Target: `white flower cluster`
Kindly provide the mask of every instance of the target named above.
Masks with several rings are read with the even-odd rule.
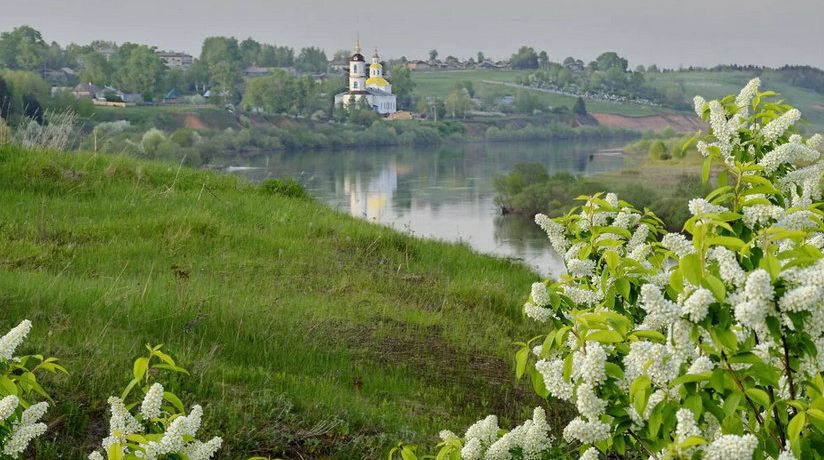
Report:
[[[821,155],[818,151],[801,143],[786,143],[777,147],[763,156],[759,163],[767,173],[774,173],[782,164],[794,164],[808,162],[816,160]]]
[[[690,321],[697,323],[703,320],[706,316],[710,306],[715,300],[712,292],[704,288],[699,288],[685,301],[681,308],[683,315],[689,318]]]
[[[547,216],[543,214],[536,214],[534,218],[535,222],[546,232],[553,248],[558,254],[564,254],[569,246],[568,240],[566,239],[564,227]]]
[[[23,453],[33,439],[45,433],[47,429],[47,425],[38,421],[44,416],[48,409],[48,403],[43,402],[32,405],[23,411],[19,419],[11,420],[10,419],[17,409],[20,402],[17,396],[9,395],[0,400],[0,420],[5,421],[10,421],[12,430],[10,434],[3,441],[3,454],[12,458],[16,458]]]
[[[719,268],[719,273],[723,281],[728,284],[735,287],[741,287],[746,279],[746,273],[738,263],[735,253],[722,246],[717,246],[708,251],[708,258],[717,261]]]
[[[793,125],[801,118],[800,110],[792,109],[766,124],[761,131],[763,138],[768,142],[775,142],[780,137]]]
[[[638,376],[647,375],[655,386],[665,388],[671,380],[678,376],[681,361],[671,354],[665,345],[647,341],[639,341],[631,343],[629,352],[624,358],[624,377],[627,388]]]
[[[715,205],[702,198],[693,198],[688,203],[688,208],[691,214],[695,216],[706,214],[720,214],[728,211],[728,209],[722,206]]]
[[[747,84],[739,93],[736,98],[736,106],[739,107],[739,112],[743,117],[747,117],[749,112],[749,107],[760,86],[761,81],[758,77],[750,80]]]
[[[647,313],[642,325],[638,327],[642,329],[664,330],[681,316],[681,309],[673,302],[665,298],[659,287],[652,284],[645,284],[641,286],[640,301],[640,305]]]
[[[572,382],[568,381],[563,377],[564,369],[564,361],[560,359],[550,360],[539,360],[535,365],[536,370],[542,375],[545,386],[551,396],[566,401],[571,401],[574,388]]]
[[[695,249],[691,241],[687,240],[685,236],[681,234],[671,233],[667,233],[663,238],[661,242],[662,246],[672,251],[678,257],[684,257],[695,252]]]
[[[31,329],[32,323],[26,319],[12,329],[0,339],[0,360],[11,360],[18,346],[24,341]]]
[[[110,434],[102,442],[103,452],[109,452],[112,446],[119,445],[123,456],[131,454],[149,460],[156,460],[162,456],[173,454],[184,454],[191,460],[208,460],[219,450],[222,444],[222,439],[217,436],[206,442],[193,439],[200,427],[203,412],[201,406],[195,404],[188,415],[178,415],[170,423],[159,441],[152,441],[138,444],[134,452],[130,452],[126,442],[126,437],[132,434],[145,432],[145,428],[130,412],[122,400],[117,397],[110,397],[108,401],[111,413],[110,422]],[[159,417],[163,395],[163,387],[158,384],[154,384],[147,392],[140,409],[145,421]],[[89,455],[89,460],[98,460],[106,458],[96,451]]]
[[[710,444],[706,449],[704,455],[704,460],[752,460],[754,451],[758,445],[758,439],[752,435],[748,435],[740,436],[727,434],[721,436]]]

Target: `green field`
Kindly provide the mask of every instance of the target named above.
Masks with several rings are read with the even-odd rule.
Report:
[[[537,275],[518,264],[473,253],[464,246],[421,240],[344,215],[311,200],[274,195],[236,177],[107,155],[48,153],[1,147],[0,152],[0,302],[5,311],[0,326],[7,329],[28,317],[35,327],[20,352],[59,356],[71,375],[45,378],[43,384],[57,401],[47,417],[51,429],[26,457],[81,459],[107,434],[107,396],[118,393],[130,379],[131,363],[146,342],[162,343],[192,374],[164,382],[189,405],[202,402],[206,412],[203,436],[222,435],[227,441],[220,458],[237,459],[255,455],[292,458],[380,458],[398,440],[433,443],[439,428],[460,428],[489,413],[503,415],[502,427],[526,416],[521,408],[533,406],[536,398],[526,383],[515,384],[511,365],[512,338],[535,336],[533,326],[522,320],[520,306]]]
[[[520,77],[524,77],[531,72],[527,71],[468,70],[464,71],[421,71],[411,73],[416,84],[415,94],[420,96],[445,98],[457,82],[465,80],[472,81],[478,97],[482,99],[515,94],[519,89],[498,84],[483,83],[487,81],[503,83],[513,83]],[[645,73],[647,82],[660,88],[675,82],[680,83],[690,100],[694,95],[701,95],[708,99],[722,97],[729,94],[735,94],[755,75],[742,71],[679,71],[663,73]],[[762,77],[762,90],[770,89],[781,93],[789,103],[799,108],[811,125],[811,129],[824,129],[824,95],[805,89],[786,84],[767,71]],[[613,103],[604,101],[586,100],[587,107],[591,112],[612,113],[629,116],[641,116],[665,113],[674,113],[673,109],[628,103]],[[573,107],[574,97],[546,93],[533,89],[526,89],[545,105]]]

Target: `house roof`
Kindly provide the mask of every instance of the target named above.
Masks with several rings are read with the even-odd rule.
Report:
[[[180,92],[175,88],[174,88],[166,94],[165,99],[174,99],[179,98],[182,96]]]
[[[100,88],[93,84],[89,82],[90,83],[81,83],[75,86],[74,89],[75,92],[81,92],[96,93],[100,91]]]

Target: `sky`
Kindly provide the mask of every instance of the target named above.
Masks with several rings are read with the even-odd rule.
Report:
[[[0,32],[25,24],[38,28],[47,41],[86,43],[96,39],[137,42],[198,55],[205,36],[224,35],[295,47],[320,46],[330,56],[338,49],[351,49],[359,32],[364,49],[379,48],[384,57],[424,58],[430,49],[436,48],[442,58],[451,55],[466,58],[481,52],[493,58],[505,58],[523,44],[547,51],[552,61],[561,61],[569,55],[589,61],[604,51],[615,51],[629,60],[631,66],[655,64],[671,68],[694,65],[709,66],[724,63],[771,65],[802,64],[824,67],[824,0],[394,0],[0,0]]]

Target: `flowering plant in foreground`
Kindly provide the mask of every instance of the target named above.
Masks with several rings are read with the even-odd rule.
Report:
[[[200,405],[193,406],[187,416],[183,404],[177,396],[165,390],[161,384],[151,382],[155,372],[164,370],[185,373],[185,369],[179,367],[171,356],[161,351],[162,345],[152,346],[147,344],[148,356],[137,358],[133,366],[134,377],[128,384],[120,397],[113,396],[108,399],[111,415],[109,425],[111,434],[102,441],[102,450],[105,456],[96,450],[89,455],[89,460],[140,459],[157,460],[161,459],[192,460],[206,460],[212,457],[222,445],[222,438],[215,437],[205,442],[194,439],[200,427],[203,411]],[[136,387],[143,392],[143,398],[128,398]]]
[[[30,331],[33,324],[28,320],[24,320],[0,338],[0,458],[17,458],[24,452],[31,441],[46,432],[47,426],[40,421],[48,409],[48,402],[44,401],[32,404],[32,398],[41,397],[51,401],[50,397],[37,381],[36,373],[41,370],[53,373],[61,372],[67,373],[65,369],[57,363],[57,358],[45,358],[41,355],[14,356],[16,350],[25,339]]]
[[[801,113],[775,100],[775,93],[758,91],[760,82],[755,78],[737,95],[709,102],[696,96],[696,113],[710,124],[709,134],[696,145],[705,158],[701,177],[708,182],[713,163],[720,166],[716,188],[705,197],[689,201],[690,217],[682,234],[664,234],[660,221],[648,212],[640,212],[611,194],[580,197],[581,205],[558,220],[536,215],[536,222],[546,231],[555,250],[564,257],[567,273],[557,280],[534,284],[524,310],[527,316],[546,325],[546,333],[521,344],[516,356],[516,376],[529,375],[538,395],[567,401],[577,407],[577,416],[563,428],[563,441],[583,459],[645,456],[651,459],[802,459],[823,457],[824,449],[824,229],[820,183],[824,166],[819,150],[821,135],[805,139],[792,130]],[[515,440],[499,448],[504,435],[492,416],[473,425],[462,438],[443,432],[438,458],[471,459],[559,458],[545,449],[547,437],[530,431],[538,422],[516,428]]]

